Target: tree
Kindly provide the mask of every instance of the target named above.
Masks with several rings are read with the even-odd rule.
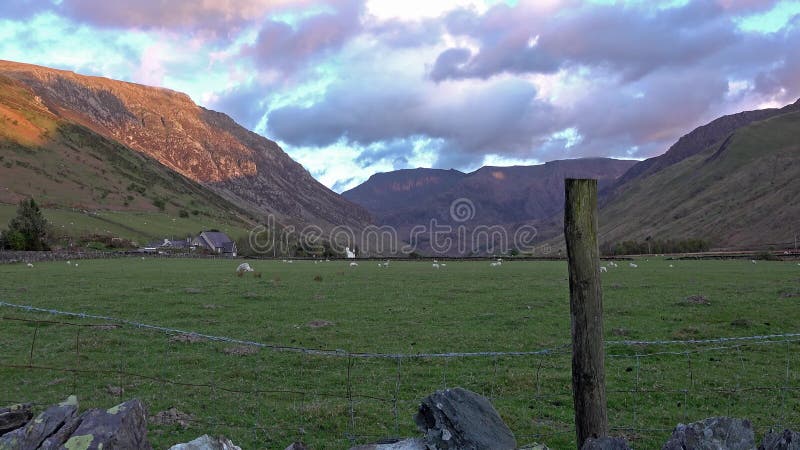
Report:
[[[21,250],[40,251],[49,249],[46,241],[48,224],[37,204],[33,199],[27,199],[20,202],[17,209],[17,215],[9,222],[8,229],[4,234],[3,243],[3,247],[15,250]]]

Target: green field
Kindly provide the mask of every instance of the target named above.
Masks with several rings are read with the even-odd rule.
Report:
[[[315,449],[344,448],[390,436],[415,435],[412,417],[421,398],[439,388],[461,386],[489,396],[522,445],[537,441],[555,448],[574,448],[568,344],[570,324],[566,262],[507,262],[495,269],[486,262],[451,262],[438,271],[428,262],[393,262],[386,270],[367,260],[350,269],[347,262],[249,261],[262,277],[233,275],[239,260],[132,259],[80,261],[78,266],[56,263],[0,265],[0,301],[126,319],[131,321],[280,346],[340,351],[332,355],[262,349],[252,354],[228,354],[237,344],[217,341],[183,342],[168,333],[129,325],[92,327],[76,326],[109,322],[0,308],[0,404],[31,400],[41,407],[77,393],[83,407],[109,407],[133,396],[144,400],[151,414],[173,407],[192,416],[185,429],[178,424],[150,425],[150,439],[158,449],[205,434],[225,434],[243,448],[284,448],[294,440],[303,440]],[[800,426],[800,346],[794,337],[689,344],[607,345],[607,385],[611,426],[638,449],[660,448],[675,424],[722,414],[750,418],[759,436],[771,426]],[[673,261],[651,259],[632,269],[625,262],[603,274],[606,340],[697,340],[800,332],[800,268],[795,262]],[[560,349],[544,355],[364,358],[354,353],[415,354],[462,352],[522,352],[542,349]],[[703,296],[710,304],[687,303],[688,296]],[[68,322],[72,324],[22,321],[17,319]],[[121,396],[108,386],[125,388]]]

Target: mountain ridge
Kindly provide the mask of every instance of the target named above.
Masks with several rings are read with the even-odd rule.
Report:
[[[274,142],[241,127],[225,114],[208,110],[194,103],[188,95],[169,89],[76,74],[72,72],[0,60],[0,74],[29,89],[38,103],[49,112],[63,121],[80,125],[125,147],[152,158],[172,170],[193,181],[198,182],[256,217],[275,215],[280,219],[329,227],[340,225],[360,227],[370,222],[369,212],[345,200],[318,182],[298,163],[293,160]]]

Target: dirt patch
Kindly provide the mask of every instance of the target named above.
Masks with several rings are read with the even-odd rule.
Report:
[[[252,299],[258,298],[262,297],[258,294],[254,292],[248,292],[242,295],[242,297],[246,299]]]
[[[201,289],[197,288],[186,288],[185,291],[188,294],[201,294],[205,292]]]
[[[102,325],[97,325],[93,326],[94,329],[103,330],[113,330],[121,327],[119,326],[121,325],[111,324],[100,324]]]
[[[259,352],[260,349],[258,347],[243,345],[237,346],[230,347],[223,349],[223,352],[228,355],[241,356],[251,355]]]
[[[203,342],[206,340],[198,335],[192,334],[179,334],[172,336],[169,340],[170,342],[189,343],[196,343]]]
[[[214,304],[204,304],[202,307],[205,309],[217,309],[222,308],[222,306]]]
[[[684,298],[684,304],[695,305],[709,305],[712,303],[705,296],[701,295],[692,295]]]
[[[318,328],[330,326],[334,325],[334,323],[328,321],[322,320],[315,320],[308,323],[306,325],[312,328]]]
[[[784,292],[779,296],[782,298],[800,298],[800,292]]]
[[[48,386],[52,386],[60,384],[68,380],[66,379],[68,378],[57,378],[45,384]]]
[[[124,388],[120,386],[107,385],[106,388],[106,392],[111,395],[119,397],[123,395],[124,393]]]
[[[699,336],[699,329],[692,327],[686,327],[688,328],[683,328],[673,333],[673,338],[681,340],[694,339]]]
[[[159,412],[149,418],[148,422],[155,425],[164,426],[177,425],[184,429],[189,428],[190,424],[195,418],[191,415],[180,411],[174,407],[172,407],[167,410]]]

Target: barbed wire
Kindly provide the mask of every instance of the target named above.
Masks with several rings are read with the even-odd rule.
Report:
[[[0,306],[34,312],[119,323],[138,328],[178,335],[186,335],[206,339],[210,341],[224,342],[282,351],[324,356],[351,358],[418,359],[486,357],[511,357],[549,355],[564,353],[571,348],[571,343],[555,347],[528,351],[483,351],[469,352],[405,353],[352,352],[342,349],[309,348],[265,343],[197,332],[143,323],[125,319],[93,314],[74,312],[16,304],[0,301]],[[636,347],[679,345],[704,345],[717,343],[751,341],[792,342],[800,340],[800,333],[786,333],[762,335],[683,340],[657,340],[649,341],[637,340],[605,341],[605,347],[617,346]],[[684,355],[688,351],[676,351],[625,355],[627,354],[610,354],[605,356],[617,358],[631,358],[660,355]],[[80,326],[102,327],[103,325],[92,324]],[[8,320],[25,320],[17,318]],[[726,349],[736,347],[720,347]],[[41,320],[33,321],[46,322]]]
[[[269,398],[293,398],[297,422],[296,428],[287,423],[265,427],[263,413],[254,410],[253,424],[193,418],[191,422],[200,426],[210,426],[251,432],[260,439],[276,439],[270,434],[280,432],[284,438],[312,425],[315,417],[308,410],[321,402],[331,408],[340,408],[343,417],[335,433],[323,436],[326,440],[354,444],[384,438],[387,434],[377,434],[362,420],[363,408],[375,402],[377,410],[384,408],[389,414],[383,427],[400,436],[400,418],[421,401],[408,392],[424,392],[424,387],[458,385],[463,376],[455,359],[476,357],[491,359],[491,365],[480,369],[482,375],[469,374],[474,385],[482,386],[492,402],[531,402],[541,409],[570,407],[571,390],[567,384],[560,383],[549,386],[546,374],[544,390],[540,392],[538,371],[569,371],[570,345],[528,351],[498,352],[494,351],[408,354],[396,353],[351,353],[346,351],[284,346],[193,332],[113,317],[0,302],[0,306],[36,314],[46,314],[107,323],[82,323],[78,320],[64,321],[42,318],[0,316],[0,320],[35,323],[31,328],[30,351],[19,352],[19,358],[28,362],[14,363],[0,357],[0,368],[11,370],[71,373],[82,378],[95,375],[102,380],[139,380],[188,389],[204,389],[214,399],[265,396]],[[716,396],[724,397],[726,402],[751,406],[766,398],[776,399],[773,414],[759,418],[762,426],[784,425],[798,419],[797,408],[800,385],[793,385],[791,376],[792,344],[800,341],[800,332],[703,339],[642,341],[638,340],[608,341],[605,348],[637,348],[634,354],[605,354],[610,358],[631,358],[637,360],[632,373],[608,384],[606,393],[619,399],[630,398],[632,405],[626,403],[621,418],[611,430],[616,433],[634,433],[628,439],[642,443],[657,440],[672,430],[663,420],[648,417],[647,403],[650,396],[660,394],[683,401],[668,417],[688,423],[689,411],[699,411],[696,405]],[[181,379],[127,370],[84,365],[76,358],[75,367],[33,362],[34,346],[38,345],[39,324],[52,324],[75,328],[76,354],[84,329],[139,330],[179,335],[189,335],[210,340],[298,353],[300,378],[316,381],[311,356],[346,358],[347,367],[334,365],[342,380],[340,387],[319,390],[320,384],[304,390],[293,384],[264,389],[257,378],[247,381],[250,385],[227,385],[223,373],[215,374],[207,381],[188,382]],[[752,379],[750,384],[741,384],[738,378],[720,384],[695,381],[692,354],[704,352],[728,352],[742,359],[742,350],[756,345],[786,345],[786,375],[771,373],[771,379]],[[666,379],[665,385],[640,377],[640,359],[661,356],[686,356],[687,381]],[[519,369],[510,359],[534,356],[540,366],[523,368],[536,376],[536,384],[520,390],[494,389],[499,365]],[[518,439],[552,440],[562,441],[574,432],[574,426],[562,418],[521,428],[524,433],[515,433]],[[351,373],[357,359],[387,359],[397,361],[389,364],[375,362],[388,380],[360,377]],[[428,371],[423,385],[404,379],[421,368]],[[637,349],[670,346],[685,347],[677,350],[643,352]],[[426,366],[425,360],[443,359],[444,365]],[[357,364],[358,370],[374,371],[367,362]],[[681,367],[670,365],[670,369],[680,378]],[[37,405],[49,404],[39,397]],[[656,358],[654,368],[664,362]],[[411,358],[420,362],[405,364]],[[17,396],[9,391],[5,396]]]

